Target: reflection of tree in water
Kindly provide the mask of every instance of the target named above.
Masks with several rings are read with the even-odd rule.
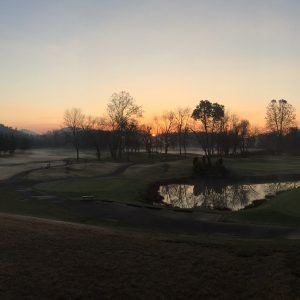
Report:
[[[203,199],[202,207],[213,209],[226,209],[235,210],[240,209],[248,205],[249,203],[250,194],[256,193],[256,192],[251,185],[225,185],[220,183],[206,184],[201,183],[194,186],[194,194]]]
[[[182,184],[170,184],[172,185],[161,186],[160,189],[160,193],[164,198],[164,202],[173,206],[173,207],[188,208],[192,208],[196,206],[198,206],[198,200],[196,196],[194,195],[192,190],[194,186]]]
[[[249,205],[255,200],[263,199],[266,195],[270,194],[274,195],[279,192],[289,190],[300,187],[300,182],[280,182],[264,184],[238,184],[230,185],[220,182],[206,182],[202,181],[194,185],[182,184],[173,184],[160,187],[159,193],[164,197],[164,202],[173,206],[174,207],[187,208],[200,207],[212,209],[222,209],[239,210]]]
[[[300,187],[300,183],[298,182],[274,182],[276,183],[271,183],[267,184],[266,192],[271,195],[275,195],[279,192],[291,190]]]

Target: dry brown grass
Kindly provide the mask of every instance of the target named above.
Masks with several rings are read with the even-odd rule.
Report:
[[[298,259],[300,254],[299,245],[261,241],[262,242],[230,242],[212,243],[202,239],[197,242],[180,242],[172,240],[165,241],[148,235],[123,233],[116,233],[110,230],[82,226],[1,215],[0,226],[0,299],[22,299],[26,298],[45,299],[102,299],[106,298],[139,299],[181,299],[185,298],[204,299],[218,298],[227,299],[296,299],[299,294],[299,284],[300,268]]]

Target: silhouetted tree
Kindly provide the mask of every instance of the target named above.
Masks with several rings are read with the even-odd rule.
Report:
[[[295,109],[292,105],[287,102],[287,100],[282,99],[280,100],[272,100],[269,104],[267,108],[266,119],[266,125],[269,130],[277,136],[277,151],[282,152],[282,139],[283,135],[287,133],[290,127],[294,126],[296,117],[295,113]]]
[[[211,156],[214,154],[215,136],[216,132],[220,129],[221,122],[224,117],[224,106],[217,103],[212,103],[207,100],[201,100],[194,110],[192,114],[193,120],[200,121],[201,129],[204,133],[204,137],[201,132],[198,139],[202,147],[205,154],[208,158],[209,164]],[[194,131],[196,134],[197,132],[195,129]]]
[[[175,129],[175,121],[176,121],[174,112],[170,111],[164,113],[161,118],[161,133],[163,140],[164,149],[164,153],[167,154],[170,146],[171,144],[172,131]]]
[[[126,132],[129,128],[130,124],[136,123],[136,119],[142,116],[142,107],[135,104],[135,101],[131,95],[128,92],[122,91],[119,93],[114,93],[111,97],[110,101],[107,107],[107,109],[111,131],[111,141],[110,146],[112,157],[116,159],[118,154],[120,158],[124,149],[125,143],[125,136]]]
[[[141,125],[140,130],[141,135],[144,147],[146,152],[148,153],[148,157],[151,158],[153,147],[153,142],[152,127],[149,125]]]
[[[82,126],[84,120],[84,116],[82,113],[81,109],[75,108],[66,111],[64,115],[64,125],[69,129],[72,136],[73,142],[76,151],[76,155],[77,161],[79,158],[79,147],[80,143],[79,139]]]
[[[105,122],[104,118],[97,118],[90,116],[85,116],[82,123],[82,129],[90,144],[92,146],[95,148],[96,152],[97,159],[100,160],[101,158],[101,150],[103,134],[103,131],[105,127]]]
[[[241,154],[246,154],[251,140],[250,135],[250,122],[247,120],[241,120],[240,125],[239,123],[240,131],[240,146]]]
[[[185,156],[186,154],[187,140],[188,132],[189,132],[191,112],[189,108],[178,108],[176,112],[175,113],[175,123],[179,148],[179,154],[182,155],[182,149],[184,150]]]

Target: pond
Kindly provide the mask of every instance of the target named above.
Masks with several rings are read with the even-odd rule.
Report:
[[[300,181],[277,182],[267,183],[230,183],[222,181],[215,181],[211,182],[201,181],[202,182],[190,183],[181,183],[161,185],[158,190],[162,203],[162,204],[177,208],[201,208],[219,210],[230,210],[235,211],[256,206],[268,199],[274,197],[277,193],[294,189],[300,187]]]

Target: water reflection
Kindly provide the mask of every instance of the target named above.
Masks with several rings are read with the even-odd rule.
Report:
[[[257,200],[265,199],[269,196],[273,196],[282,191],[285,191],[300,187],[300,181],[294,182],[278,182],[258,184],[227,184],[223,182],[218,182],[210,183],[202,181],[196,184],[172,184],[160,186],[159,193],[163,198],[163,203],[180,208],[190,208],[199,207],[211,209],[220,209],[222,210],[227,209],[236,211],[244,208]]]

